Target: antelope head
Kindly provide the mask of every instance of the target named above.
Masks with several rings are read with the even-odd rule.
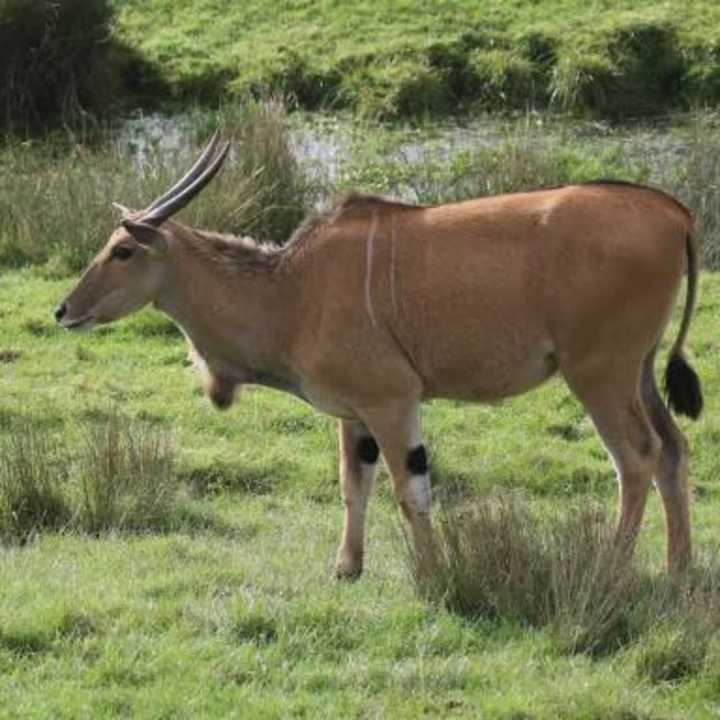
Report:
[[[97,324],[108,323],[131,314],[153,301],[163,284],[167,268],[167,258],[170,233],[162,226],[168,219],[184,207],[206,186],[219,170],[228,152],[229,142],[224,143],[218,150],[220,133],[216,132],[192,168],[171,188],[142,211],[131,211],[121,205],[113,203],[122,214],[121,224],[112,234],[104,247],[92,261],[73,290],[55,310],[55,318],[65,329],[90,330]]]

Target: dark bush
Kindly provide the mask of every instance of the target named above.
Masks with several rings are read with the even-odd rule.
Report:
[[[262,90],[278,93],[290,103],[308,109],[314,110],[324,106],[337,105],[339,101],[338,91],[341,79],[340,72],[334,68],[323,69],[310,63],[307,57],[289,48],[281,48],[278,54],[278,65],[269,75],[266,85]]]
[[[84,112],[107,106],[113,99],[119,84],[120,54],[109,40],[112,9],[109,0],[0,0],[0,121],[7,129],[20,130],[46,126],[58,119],[75,119]]]
[[[679,48],[675,31],[665,23],[644,21],[621,26],[609,35],[608,50],[618,76],[618,93],[614,95],[605,110],[611,116],[652,114],[667,109],[669,102],[677,101],[684,69],[684,62]]]
[[[642,20],[620,24],[589,40],[588,45],[566,48],[554,68],[551,83],[552,98],[559,107],[575,113],[619,119],[657,113],[679,103],[681,85],[685,70],[685,61],[680,50],[675,31],[666,23]]]
[[[361,69],[349,76],[343,88],[343,96],[356,105],[361,114],[378,119],[391,120],[407,117],[416,118],[431,114],[449,113],[458,108],[447,77],[445,68],[433,66],[426,58],[407,58],[401,57],[382,64],[372,65]]]

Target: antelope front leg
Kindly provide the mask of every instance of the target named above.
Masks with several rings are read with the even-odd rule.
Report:
[[[420,434],[419,402],[399,402],[373,410],[365,415],[366,424],[378,441],[392,478],[395,495],[410,528],[418,571],[425,576],[433,575],[437,562],[436,550],[430,517],[431,495],[427,453]]]
[[[346,579],[356,579],[362,572],[363,567],[365,518],[368,499],[372,490],[379,454],[378,445],[363,423],[355,421],[341,420],[339,426],[340,444],[340,472],[342,495],[345,508],[344,528],[341,544],[338,550],[336,564],[336,577]]]

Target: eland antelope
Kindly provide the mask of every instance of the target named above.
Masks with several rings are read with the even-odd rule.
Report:
[[[122,222],[54,314],[62,327],[79,330],[114,321],[152,303],[176,322],[190,341],[204,373],[207,393],[218,409],[231,405],[237,386],[259,384],[289,392],[339,419],[340,471],[346,518],[335,570],[340,577],[357,577],[362,571],[366,506],[381,453],[420,557],[433,557],[428,461],[420,430],[420,404],[431,397],[490,403],[526,392],[559,372],[588,411],[616,467],[620,489],[618,537],[631,549],[641,522],[650,484],[654,480],[665,507],[668,567],[678,570],[687,565],[691,551],[686,442],[661,397],[654,375],[654,361],[687,268],[687,298],[664,376],[669,405],[676,412],[696,418],[702,409],[700,382],[682,354],[696,299],[698,264],[691,213],[670,195],[644,186],[610,181],[599,181],[425,207],[353,192],[336,206],[304,223],[283,248],[269,247],[244,238],[197,230],[171,220],[217,173],[229,149],[216,135],[186,176],[143,211],[123,210]]]

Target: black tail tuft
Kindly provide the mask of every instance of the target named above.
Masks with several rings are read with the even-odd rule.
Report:
[[[682,355],[678,353],[673,353],[669,360],[665,375],[665,388],[668,406],[677,414],[682,414],[696,420],[701,414],[703,406],[703,399],[700,381],[698,376]]]

